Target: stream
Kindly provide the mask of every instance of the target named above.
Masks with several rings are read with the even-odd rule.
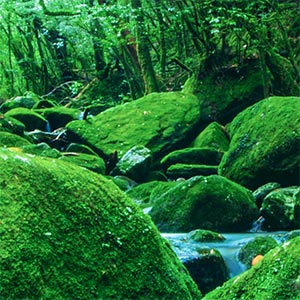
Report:
[[[223,257],[225,263],[227,267],[230,277],[233,277],[245,271],[246,267],[238,260],[238,253],[242,246],[257,236],[268,236],[273,237],[280,245],[286,238],[287,232],[247,232],[243,233],[228,233],[222,234],[226,240],[221,242],[197,242],[187,239],[187,233],[162,233],[161,236],[169,240],[175,252],[181,261],[185,261],[190,259],[194,257],[200,257],[196,249],[202,248],[215,249],[219,251]]]

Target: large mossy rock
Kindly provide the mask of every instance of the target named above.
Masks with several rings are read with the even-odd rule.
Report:
[[[8,111],[12,109],[23,107],[24,108],[31,109],[39,100],[38,96],[32,93],[29,93],[25,96],[18,96],[12,99],[6,101],[0,106],[0,110],[2,113],[6,113]]]
[[[271,182],[277,182],[284,186],[299,185],[299,178],[300,158],[299,154],[300,134],[300,97],[270,97],[248,108],[235,117],[229,127],[229,132],[231,139],[229,150],[223,156],[219,169],[219,174],[253,190],[266,183]]]
[[[207,147],[215,149],[219,151],[227,151],[229,146],[229,141],[228,136],[225,130],[225,128],[216,122],[212,122],[202,131],[201,132],[192,143],[191,145],[192,147],[201,148],[207,148]]]
[[[300,229],[300,186],[294,186],[296,187],[280,188],[275,190],[269,193],[264,199],[259,213],[266,219],[262,227],[270,231],[279,230],[287,230]]]
[[[5,115],[9,117],[12,117],[23,123],[25,126],[25,130],[28,131],[32,131],[36,129],[45,130],[46,130],[47,120],[43,117],[37,113],[27,108],[15,108],[10,110],[9,110]]]
[[[203,148],[187,148],[174,151],[168,154],[160,161],[162,168],[166,169],[170,166],[178,163],[185,164],[192,164],[213,165],[217,165],[219,164],[224,153],[220,151],[213,148],[205,147]]]
[[[148,217],[110,181],[95,173],[54,159],[35,157],[7,150],[0,149],[0,213],[1,217],[0,262],[0,287],[1,299],[34,299],[127,300],[188,299],[192,300],[201,298],[200,293],[184,267]]]
[[[200,176],[194,177],[179,183],[174,187],[170,189],[163,194],[156,200],[150,213],[153,220],[163,232],[187,232],[199,228],[224,232],[239,232],[250,228],[252,222],[257,216],[258,211],[251,192],[245,188],[221,176],[213,175],[208,177]]]
[[[8,132],[16,134],[22,136],[24,135],[25,125],[21,122],[14,118],[10,117],[8,117],[5,115],[0,114],[0,132]]]
[[[221,287],[216,289],[205,296],[202,300],[227,300],[231,299],[260,300],[299,300],[300,290],[300,237],[297,237],[279,246],[267,253],[261,261],[249,270],[238,276],[228,281]]]
[[[93,118],[90,118],[86,121],[74,121],[67,124],[68,135],[72,142],[79,142],[88,145],[101,155],[108,156],[117,149],[120,158],[129,150],[136,145],[142,145],[150,149],[155,160],[159,160],[166,154],[185,145],[188,145],[198,133],[197,127],[200,117],[200,109],[198,100],[194,95],[177,92],[170,93],[154,93],[134,101],[106,110]]]
[[[18,147],[26,145],[30,145],[30,142],[24,138],[18,135],[7,132],[1,132],[0,130],[0,147]]]

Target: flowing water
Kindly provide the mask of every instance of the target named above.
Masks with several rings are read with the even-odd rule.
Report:
[[[197,242],[187,239],[187,233],[162,233],[163,237],[170,241],[176,254],[183,262],[190,259],[194,257],[199,257],[197,250],[201,248],[215,249],[219,251],[222,255],[229,272],[230,277],[236,276],[246,270],[245,266],[238,260],[238,253],[242,246],[257,236],[270,236],[274,238],[278,243],[282,243],[285,239],[286,235],[286,232],[248,232],[244,233],[230,233],[222,234],[226,240],[222,242],[205,242],[203,243]]]

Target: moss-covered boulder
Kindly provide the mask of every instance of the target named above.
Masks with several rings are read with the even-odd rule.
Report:
[[[116,165],[110,173],[112,176],[121,175],[126,176],[138,182],[143,182],[149,171],[152,163],[152,155],[151,151],[147,148],[141,145],[134,147],[127,151],[117,163]]]
[[[50,147],[48,144],[44,143],[40,143],[36,144],[33,144],[22,146],[22,151],[29,154],[36,155],[44,157],[57,158],[61,157],[61,153],[56,149]]]
[[[200,116],[199,102],[194,95],[177,92],[170,93],[154,93],[134,101],[106,110],[98,115],[85,121],[74,121],[67,124],[68,134],[72,142],[79,142],[90,146],[99,154],[108,156],[116,150],[121,158],[128,150],[137,145],[142,145],[150,149],[154,157],[154,161],[158,161],[169,152],[182,147],[190,143],[198,132],[197,127]]]
[[[279,245],[278,244],[272,237],[268,236],[258,236],[246,244],[239,250],[238,257],[241,262],[248,268],[250,268],[252,263],[252,260],[258,255],[263,255],[263,256],[272,249]]]
[[[229,150],[223,156],[219,169],[219,174],[253,190],[266,183],[271,182],[277,182],[284,186],[299,185],[300,175],[299,171],[300,165],[299,147],[300,139],[300,97],[270,97],[248,108],[235,117],[228,128],[231,139]]]
[[[277,189],[269,193],[264,199],[260,210],[260,214],[266,219],[262,227],[268,230],[285,230],[300,229],[300,187],[289,187],[287,188],[283,188]]]
[[[154,180],[156,181],[152,181],[136,185],[126,192],[129,197],[131,198],[138,204],[142,207],[147,207],[152,206],[152,205],[156,200],[158,198],[166,191],[176,184],[176,182],[170,182],[160,181]]]
[[[68,145],[66,149],[66,152],[71,152],[84,153],[92,155],[97,155],[91,148],[85,145],[76,143],[72,143]]]
[[[186,148],[178,150],[173,151],[165,156],[161,161],[162,168],[166,169],[170,166],[178,163],[183,164],[188,164],[211,165],[217,165],[219,164],[224,153],[223,152],[209,147],[203,148]]]
[[[22,136],[24,135],[25,125],[21,122],[17,120],[14,118],[9,117],[5,115],[0,114],[0,132],[8,132],[16,134]]]
[[[24,108],[31,109],[39,100],[38,96],[32,93],[28,93],[27,95],[23,96],[18,96],[12,99],[6,101],[0,106],[0,110],[2,113],[6,113],[8,111],[12,109],[17,108],[23,107]]]
[[[41,100],[40,100],[37,102],[35,104],[32,108],[33,109],[39,109],[50,108],[58,106],[58,103],[57,105],[56,101],[49,100],[45,99]]]
[[[281,187],[280,184],[273,182],[269,182],[271,183],[267,183],[257,189],[253,192],[253,195],[255,199],[256,203],[259,209],[261,207],[263,200],[268,194],[274,190],[279,188]]]
[[[200,293],[184,267],[148,217],[112,183],[99,175],[85,169],[53,159],[35,157],[2,149],[0,153],[0,206],[1,224],[0,255],[0,290],[2,299],[70,299],[91,300],[98,299],[117,300],[146,299],[153,300],[162,299],[177,300],[188,299],[193,300],[202,298]]]
[[[225,240],[225,237],[219,233],[213,231],[200,229],[196,229],[188,233],[187,238],[189,240],[191,240],[197,242],[221,242]]]
[[[184,264],[188,270],[191,276],[199,288],[202,293],[205,294],[210,291],[223,284],[227,280],[229,279],[229,276],[227,268],[223,258],[219,251],[215,249],[203,248],[198,250],[199,256],[190,258],[184,261]]]
[[[65,127],[67,123],[68,123],[74,120],[78,120],[80,118],[81,112],[80,110],[76,109],[68,108],[60,106],[56,106],[58,107],[53,107],[42,109],[36,109],[35,111],[42,115],[49,122],[51,130],[55,130],[62,127]]]
[[[187,232],[199,228],[223,232],[239,232],[250,228],[252,222],[256,217],[258,212],[251,192],[245,188],[221,176],[213,175],[208,177],[198,176],[178,183],[175,187],[168,190],[156,200],[150,213],[153,220],[162,231],[167,232]]]
[[[24,138],[19,136],[18,135],[7,132],[1,132],[0,130],[0,147],[18,147],[31,144],[30,143],[30,142]]]
[[[108,176],[106,177],[116,184],[122,191],[126,192],[130,190],[139,184],[135,182],[135,181],[125,176],[117,176],[111,177],[113,176]]]
[[[300,286],[300,237],[297,237],[279,246],[267,253],[261,261],[253,267],[240,275],[227,281],[223,286],[214,290],[206,295],[202,300],[212,300],[216,299],[221,300],[235,299],[268,300],[299,300]]]
[[[21,122],[25,125],[25,130],[28,131],[32,131],[36,129],[42,130],[46,130],[47,120],[39,114],[27,108],[16,108],[8,111],[5,115],[9,117],[13,117]]]
[[[220,151],[227,151],[229,146],[229,140],[228,135],[224,127],[219,124],[216,122],[212,122],[197,136],[193,142],[192,141],[191,147],[202,148],[213,148]]]
[[[172,165],[167,169],[166,173],[169,178],[172,179],[184,178],[187,179],[192,177],[201,175],[206,176],[211,175],[218,174],[218,166],[205,165],[191,164],[174,164],[176,165]]]
[[[96,155],[94,155],[83,153],[75,153],[71,152],[73,153],[62,153],[62,156],[58,159],[72,163],[90,170],[100,174],[105,174],[106,168],[104,160],[100,157]]]

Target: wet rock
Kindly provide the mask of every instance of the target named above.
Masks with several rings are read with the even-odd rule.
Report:
[[[196,242],[221,242],[225,240],[225,237],[223,236],[219,233],[208,230],[198,229],[195,230],[188,233],[187,238],[188,240],[192,240]]]
[[[219,169],[219,174],[228,178],[244,186],[254,190],[266,183],[271,182],[277,182],[283,186],[287,186],[298,185],[300,181],[300,175],[299,171],[300,165],[299,146],[300,140],[300,97],[271,97],[257,103],[238,114],[230,124],[228,128],[231,140],[229,149],[223,156]]]
[[[146,176],[150,169],[152,162],[152,155],[151,151],[147,148],[143,146],[135,146],[123,155],[123,157],[117,162],[116,167],[109,173],[113,176],[120,175],[126,176],[138,182],[143,182]]]
[[[205,248],[201,249],[198,249],[199,256],[184,261],[184,264],[188,270],[191,276],[199,288],[202,293],[205,294],[210,291],[217,287],[222,285],[225,281],[229,279],[229,275],[224,261],[219,251],[215,249],[210,249]]]
[[[249,242],[241,248],[238,254],[238,257],[241,262],[248,268],[250,268],[252,264],[253,259],[258,255],[263,255],[263,256],[272,249],[279,245],[278,244],[272,237],[264,236],[260,236],[262,237],[257,237]]]
[[[199,228],[222,232],[238,232],[246,230],[250,228],[252,222],[256,217],[258,213],[253,197],[250,191],[243,187],[221,176],[213,175],[207,177],[201,176],[197,176],[181,182],[178,182],[175,187],[168,190],[156,200],[150,213],[153,220],[161,230],[163,232],[187,232]]]
[[[112,300],[135,299],[158,300],[156,299],[192,300],[201,299],[201,295],[186,269],[170,248],[169,243],[163,239],[149,218],[122,192],[111,182],[98,174],[71,164],[55,159],[48,159],[7,150],[1,148],[0,153],[0,193],[1,237],[0,246],[1,252],[0,277],[1,295],[2,299],[66,299],[83,299],[87,300],[102,299]]]
[[[260,214],[265,218],[265,222],[263,228],[267,229],[268,231],[285,230],[300,229],[300,222],[299,224],[300,217],[300,187],[289,187],[285,188],[277,189],[268,194],[264,199],[260,210]]]
[[[268,183],[260,187],[253,192],[253,195],[255,199],[256,203],[259,209],[261,207],[263,200],[268,194],[274,190],[279,188],[281,187],[280,184],[270,182],[272,183]]]

